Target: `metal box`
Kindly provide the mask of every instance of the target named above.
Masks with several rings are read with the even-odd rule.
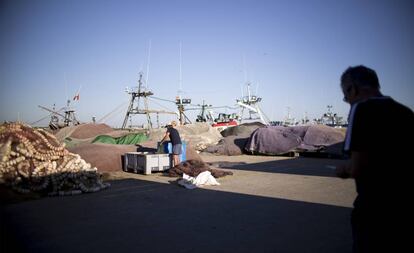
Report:
[[[152,173],[150,172],[163,171],[168,170],[170,167],[171,161],[170,163],[170,158],[169,154],[159,154],[136,152],[129,152],[124,154],[124,158],[123,171],[132,171],[136,173],[141,172],[147,175]]]

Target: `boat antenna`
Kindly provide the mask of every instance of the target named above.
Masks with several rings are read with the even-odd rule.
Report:
[[[141,72],[145,71],[143,69],[143,64],[141,61],[140,67],[138,73]]]
[[[147,64],[146,79],[145,83],[147,90],[149,86],[148,86],[149,70],[150,61],[151,49],[151,40],[150,38],[149,43],[148,57]]]
[[[182,92],[182,43],[180,40],[179,45],[179,92]]]
[[[248,98],[249,102],[251,100],[250,85],[251,85],[248,81],[247,86]]]
[[[248,81],[247,76],[246,59],[245,54],[243,54],[243,68],[245,83],[249,82]]]
[[[67,84],[66,72],[64,72],[64,78],[65,92],[65,97],[67,101],[68,99]]]

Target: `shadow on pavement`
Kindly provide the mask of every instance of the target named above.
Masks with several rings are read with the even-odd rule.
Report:
[[[257,163],[249,163],[249,164],[241,162],[242,163],[230,162],[214,162],[209,164],[216,166],[220,168],[226,168],[234,170],[242,170],[264,172],[289,174],[302,175],[313,176],[336,177],[335,172],[333,166],[345,163],[345,160],[331,159],[297,157],[291,159],[270,161]]]
[[[49,197],[5,205],[0,208],[2,224],[1,228],[2,252],[184,252],[337,252],[351,252],[352,239],[349,218],[351,209],[326,205],[232,193],[203,189],[187,190],[174,184],[165,184],[133,179],[113,181],[110,188],[96,193],[62,197]]]

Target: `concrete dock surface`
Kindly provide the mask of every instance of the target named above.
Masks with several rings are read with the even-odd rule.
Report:
[[[145,175],[122,172],[111,173],[111,188],[95,193],[61,197],[47,197],[23,201],[8,202],[1,205],[1,252],[282,252],[352,252],[352,239],[350,221],[353,200],[356,195],[353,180],[342,180],[334,176],[333,166],[343,162],[339,160],[297,157],[253,156],[222,156],[202,155],[203,160],[217,167],[231,170],[234,174],[217,180],[222,185],[205,187],[189,190],[178,185],[175,178],[168,177],[160,173]]]

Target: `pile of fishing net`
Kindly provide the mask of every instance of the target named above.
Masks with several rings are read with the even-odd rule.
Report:
[[[51,196],[56,195],[70,195],[79,194],[85,192],[95,192],[109,187],[109,184],[102,182],[101,177],[96,168],[85,162],[79,155],[71,153],[57,140],[55,136],[41,129],[35,129],[27,125],[20,123],[5,123],[0,126],[0,182],[12,187],[15,190],[22,193],[37,192],[47,194]]]

